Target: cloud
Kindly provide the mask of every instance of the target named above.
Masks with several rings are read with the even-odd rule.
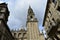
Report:
[[[0,3],[3,3],[3,1],[0,1]]]
[[[8,3],[8,7],[10,12],[9,21],[8,19],[8,24],[10,28],[10,29],[14,29],[17,28],[18,30],[19,26],[20,28],[22,24],[25,28],[26,26],[26,22],[27,18],[26,20],[27,16],[28,13],[27,12],[30,4],[30,6],[31,6],[34,12],[36,17],[37,17],[39,22],[39,26],[42,25],[43,19],[44,14],[47,0],[10,0],[6,1],[6,0],[4,1]]]

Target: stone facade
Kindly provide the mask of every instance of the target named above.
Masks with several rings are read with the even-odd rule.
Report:
[[[14,37],[15,40],[27,40],[27,31],[24,29],[22,29],[17,31],[15,30],[16,31],[12,30],[11,32]]]
[[[13,37],[7,24],[9,13],[7,6],[7,4],[5,3],[0,3],[0,40],[14,40],[14,37]]]
[[[29,6],[27,18],[26,26],[27,30],[23,29],[16,31],[12,30],[14,31],[11,31],[13,36],[14,36],[16,40],[44,40],[44,38],[43,33],[40,33],[38,27],[38,21],[36,17],[35,19],[35,15],[31,7]]]
[[[44,18],[43,25],[44,26],[47,33],[48,38],[51,40],[51,39],[54,40],[60,40],[60,0],[48,0],[47,3],[46,10]]]

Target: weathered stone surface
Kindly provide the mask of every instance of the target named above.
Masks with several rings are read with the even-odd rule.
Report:
[[[47,7],[46,7],[45,17],[44,17],[43,25],[45,27],[45,30],[46,30],[48,37],[52,38],[52,40],[54,39],[54,40],[57,39],[57,40],[60,39],[60,34],[57,32],[59,28],[60,29],[59,27],[60,27],[60,23],[59,23],[60,22],[60,6],[59,5],[60,5],[60,0],[56,0],[56,1],[55,0],[51,0],[51,2],[48,0]],[[59,37],[58,37],[59,34]],[[57,2],[55,3],[55,2]],[[59,22],[58,21],[59,20]],[[60,31],[60,30],[59,30]]]

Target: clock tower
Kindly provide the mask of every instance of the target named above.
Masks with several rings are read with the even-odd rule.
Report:
[[[36,17],[35,19],[35,15],[31,7],[29,6],[27,18],[27,39],[30,40],[39,40],[39,34],[38,25],[38,21]]]
[[[38,22],[37,18],[35,18],[35,15],[31,7],[29,6],[27,18],[27,21],[37,21]]]

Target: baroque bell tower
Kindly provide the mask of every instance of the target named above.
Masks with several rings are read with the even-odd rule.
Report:
[[[31,7],[29,6],[27,18],[27,26],[26,24],[27,28],[27,39],[30,40],[39,40],[39,34],[38,25],[38,21],[36,17],[35,19],[35,15]]]

